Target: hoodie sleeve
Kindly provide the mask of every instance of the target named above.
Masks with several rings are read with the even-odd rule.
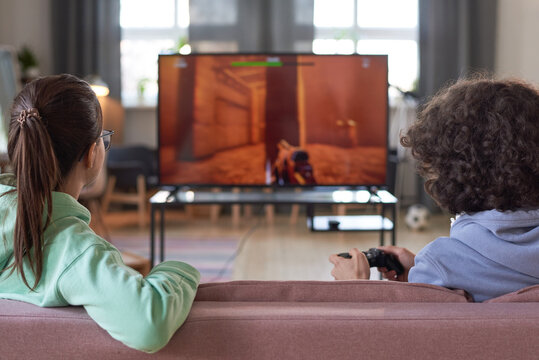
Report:
[[[414,266],[410,270],[408,277],[408,281],[411,283],[421,283],[442,286],[447,286],[447,279],[444,272],[439,267],[439,262],[434,260],[431,256],[433,242],[419,252],[416,256]]]
[[[91,246],[70,264],[59,278],[57,285],[58,295],[72,305],[82,305],[93,319],[114,338],[130,347],[147,352],[155,352],[165,346],[175,332],[185,321],[192,305],[200,277],[199,271],[187,264],[175,261],[168,261],[155,266],[145,278],[139,273],[124,264],[118,251],[114,248],[99,244]]]

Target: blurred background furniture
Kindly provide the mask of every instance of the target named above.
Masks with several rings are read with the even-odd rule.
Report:
[[[124,137],[123,134],[125,118],[125,110],[121,102],[113,97],[109,96],[110,92],[108,84],[104,82],[100,76],[95,74],[92,74],[85,77],[85,80],[90,84],[98,99],[102,110],[103,118],[103,128],[105,129],[114,131],[114,138],[113,140],[115,144],[123,144]]]
[[[14,48],[10,46],[0,45],[0,154],[7,154],[7,138],[11,106],[14,98],[20,89],[16,52]],[[2,173],[7,162],[6,163],[7,155],[2,160],[1,169]]]
[[[108,96],[110,91],[107,84],[97,75],[93,74],[85,77],[85,81],[89,83],[96,95],[102,108],[103,120],[103,128],[114,130],[114,142],[120,145],[123,141],[123,127],[125,116],[125,111],[121,103],[117,100]],[[97,234],[109,241],[111,240],[108,228],[103,218],[102,205],[102,199],[108,182],[107,161],[108,153],[104,161],[102,170],[94,182],[84,187],[79,197],[79,202],[88,208],[92,216],[90,225]]]
[[[91,219],[90,226],[94,231],[94,232],[108,241],[110,241],[110,235],[107,227],[104,221],[101,209],[101,201],[107,185],[107,179],[106,158],[103,167],[101,171],[98,175],[95,181],[83,188],[79,196],[79,202],[88,208],[91,214]]]
[[[125,251],[121,251],[122,259],[126,265],[134,269],[139,272],[144,276],[148,275],[151,269],[150,264],[150,260],[137,254],[131,252]]]
[[[158,183],[157,170],[157,160],[155,151],[145,146],[113,146],[109,151],[107,160],[108,182],[103,198],[102,205],[102,209],[105,214],[109,211],[111,203],[132,205],[136,205],[137,209],[139,227],[144,227],[148,222],[148,206],[149,198],[153,193],[150,189]]]

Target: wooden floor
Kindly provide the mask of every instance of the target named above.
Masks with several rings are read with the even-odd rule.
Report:
[[[378,232],[312,232],[307,228],[305,215],[300,215],[296,224],[290,224],[290,216],[285,214],[276,215],[273,224],[268,224],[264,216],[255,216],[241,219],[239,224],[233,226],[230,215],[224,215],[214,222],[204,215],[188,216],[182,211],[166,211],[166,233],[178,236],[234,236],[240,239],[240,251],[234,263],[234,280],[332,280],[330,273],[332,266],[328,261],[329,254],[346,251],[353,247],[364,250],[377,246],[380,238]],[[428,228],[421,232],[408,230],[403,221],[404,211],[400,211],[396,237],[397,245],[409,248],[412,252],[417,252],[436,237],[449,235],[450,216],[445,214],[431,216]],[[115,235],[141,234],[149,234],[149,226],[141,229],[132,221],[137,217],[129,214],[107,215],[106,220],[112,240]],[[390,237],[387,233],[386,244],[390,244]],[[377,274],[373,273],[371,278],[376,278]]]

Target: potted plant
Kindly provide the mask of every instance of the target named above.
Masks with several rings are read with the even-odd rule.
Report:
[[[137,92],[139,100],[143,100],[146,89],[147,86],[150,81],[150,79],[146,78],[142,78],[137,81]]]
[[[25,83],[30,81],[38,77],[40,73],[38,66],[38,62],[37,58],[34,53],[29,47],[25,45],[20,50],[17,55],[22,75],[22,82]]]

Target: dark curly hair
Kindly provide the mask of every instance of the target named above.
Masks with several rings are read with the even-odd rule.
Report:
[[[413,157],[418,160],[418,172],[426,179],[425,190],[439,205],[454,214],[465,212],[469,213],[495,209],[502,211],[535,208],[539,207],[539,91],[530,85],[518,80],[496,80],[481,78],[460,80],[442,90],[420,109],[418,119],[401,138],[401,145],[411,148]]]

